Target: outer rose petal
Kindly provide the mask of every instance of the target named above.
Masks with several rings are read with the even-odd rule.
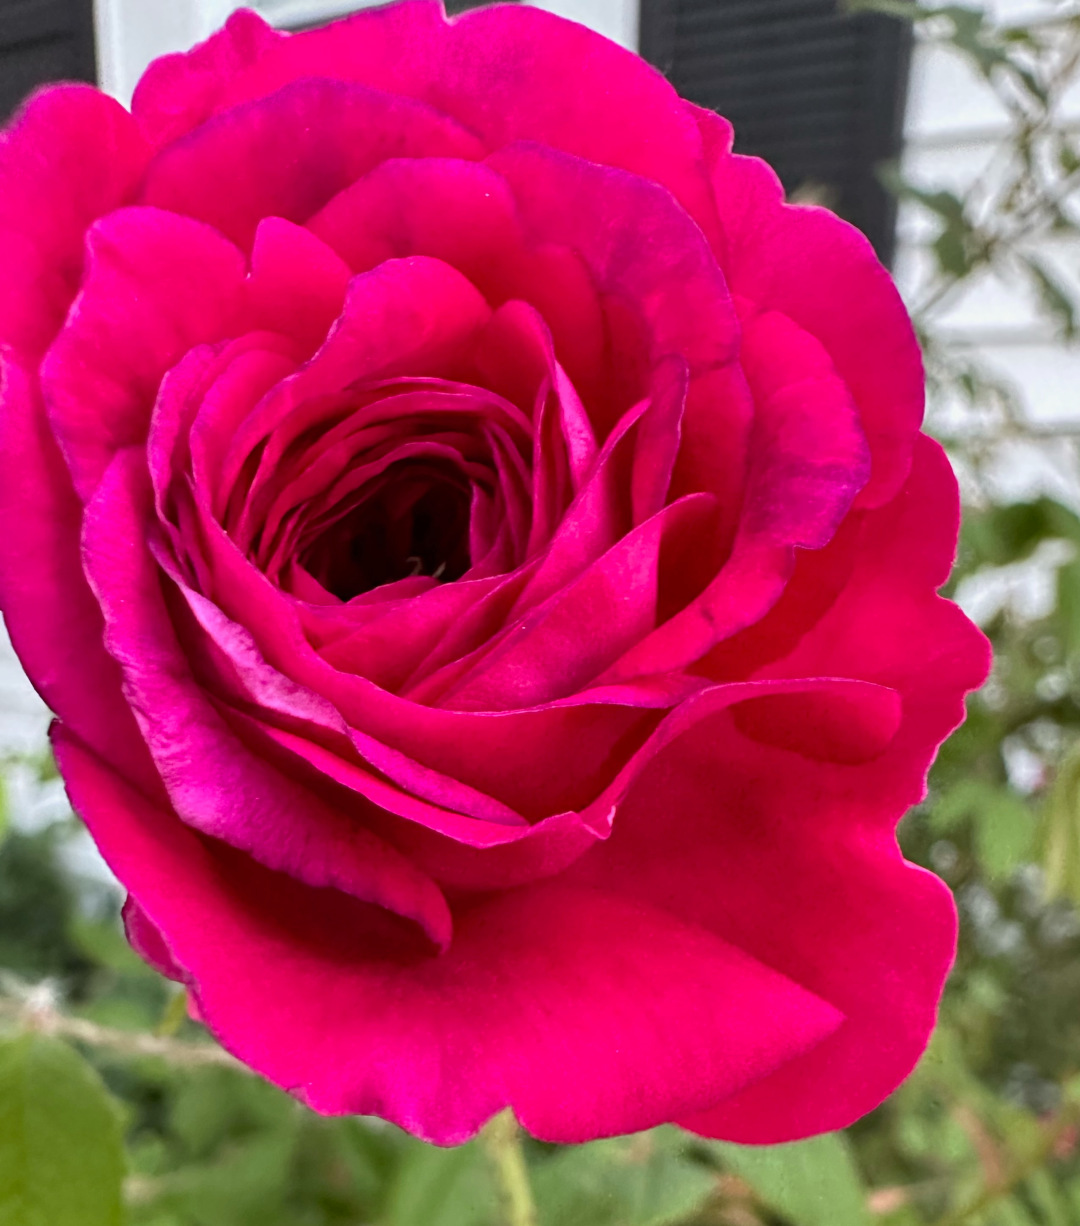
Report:
[[[149,166],[140,202],[178,212],[208,222],[240,246],[248,248],[259,221],[270,214],[304,222],[338,192],[389,157],[419,157],[480,158],[484,151],[482,144],[454,120],[421,102],[352,82],[329,79],[304,79],[214,118],[189,135],[162,150]]]
[[[701,167],[701,138],[694,120],[663,76],[636,56],[586,28],[532,8],[497,5],[465,14],[447,25],[441,5],[433,0],[411,0],[358,13],[324,28],[255,46],[253,14],[234,19],[219,36],[212,54],[243,66],[219,79],[211,102],[194,76],[170,65],[169,74],[149,74],[133,100],[133,114],[149,131],[168,131],[171,138],[237,103],[264,97],[292,81],[314,76],[351,81],[421,100],[455,117],[493,150],[516,139],[534,140],[599,163],[629,170],[667,186],[710,235],[715,234],[715,211]],[[166,87],[177,113],[175,124],[161,122]],[[189,54],[202,60],[209,58],[207,45]]]
[[[164,373],[193,346],[230,336],[242,312],[245,260],[241,253],[210,227],[155,208],[120,209],[96,224],[87,235],[88,267],[82,288],[64,326],[42,364],[41,376],[50,418],[80,496],[88,499],[117,449],[145,441],[158,388]]]
[[[62,729],[54,742],[75,806],[191,986],[203,1021],[240,1058],[325,1113],[376,1113],[427,1139],[446,1145],[464,1141],[492,1114],[509,1103],[528,1130],[544,1140],[571,1142],[644,1128],[722,1097],[819,1043],[841,1020],[835,1009],[709,934],[638,903],[590,891],[545,884],[502,893],[459,909],[453,946],[441,957],[423,957],[386,918],[332,890],[315,890],[269,872],[195,835],[129,790]]]
[[[132,113],[148,142],[158,148],[184,135],[215,112],[225,81],[252,65],[278,41],[288,36],[273,29],[253,11],[243,9],[232,14],[222,29],[190,51],[163,56],[150,65],[138,83],[132,103]]]
[[[778,310],[820,340],[857,403],[873,458],[872,474],[856,505],[877,506],[890,499],[902,485],[910,466],[912,446],[923,417],[924,383],[921,356],[908,314],[890,277],[861,233],[824,208],[783,204],[783,190],[774,172],[762,160],[730,154],[730,127],[716,115],[693,108],[708,135],[713,186],[723,234],[716,251],[743,312]]]
[[[67,470],[47,427],[41,400],[27,373],[0,348],[0,461],[5,477],[0,482],[0,602],[8,632],[24,668],[50,708],[80,737],[115,769],[150,795],[160,795],[161,785],[121,689],[120,671],[104,649],[102,614],[86,582],[80,562],[79,537],[82,508],[71,487]]]
[[[49,88],[34,95],[0,137],[0,265],[4,269],[0,303],[0,343],[12,343],[36,360],[61,321],[77,289],[82,270],[85,229],[97,218],[128,202],[144,170],[149,152],[129,114],[113,100],[88,86],[68,85]]]
[[[142,455],[134,448],[118,452],[86,512],[83,563],[105,616],[105,645],[122,668],[127,696],[178,814],[192,825],[244,849],[264,863],[314,884],[343,889],[416,922],[440,947],[450,942],[451,920],[444,898],[433,882],[350,815],[331,807],[320,797],[249,750],[201,690],[180,647],[163,592],[162,577],[145,544],[151,493]]]
[[[910,1070],[926,1044],[954,949],[955,917],[951,894],[937,878],[902,861],[893,833],[896,822],[924,794],[925,776],[936,748],[963,717],[962,695],[983,681],[988,661],[985,641],[953,605],[933,595],[951,560],[957,517],[955,480],[937,444],[921,439],[907,485],[892,503],[862,516],[857,533],[839,544],[856,552],[841,595],[787,660],[776,662],[757,674],[777,677],[839,671],[898,690],[904,702],[904,721],[889,748],[869,762],[847,764],[852,756],[798,736],[782,751],[783,723],[768,723],[769,745],[744,721],[702,723],[660,756],[628,795],[610,840],[570,869],[570,876],[601,888],[625,891],[707,927],[829,1000],[845,1013],[846,1023],[819,1048],[704,1114],[682,1116],[680,1121],[698,1132],[745,1142],[774,1143],[845,1126],[880,1102]]]

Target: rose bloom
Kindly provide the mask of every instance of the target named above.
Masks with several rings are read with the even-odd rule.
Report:
[[[954,605],[936,596],[953,559],[958,517],[955,481],[939,447],[919,433],[924,386],[916,340],[895,289],[862,235],[823,209],[787,206],[767,165],[732,153],[728,123],[685,102],[645,62],[585,29],[529,7],[489,7],[449,21],[431,0],[411,0],[290,38],[243,11],[202,47],[152,64],[128,111],[88,86],[44,89],[17,115],[0,145],[2,405],[0,596],[15,649],[56,717],[54,745],[72,801],[128,893],[126,931],[143,958],[188,987],[195,1012],[232,1053],[321,1113],[375,1113],[440,1144],[462,1141],[506,1104],[535,1136],[565,1143],[675,1121],[703,1135],[772,1143],[844,1126],[882,1101],[923,1051],[955,945],[954,905],[942,882],[901,858],[893,832],[988,664],[984,641]]]

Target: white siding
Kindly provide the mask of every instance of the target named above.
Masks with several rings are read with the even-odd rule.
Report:
[[[1080,350],[1066,350],[1037,312],[1034,292],[1024,277],[1007,278],[987,274],[975,280],[939,319],[941,333],[965,345],[1018,392],[1030,420],[1044,426],[1061,423],[1080,425]],[[962,194],[979,178],[992,183],[996,175],[995,150],[1008,129],[1009,116],[991,90],[960,57],[941,48],[916,44],[905,133],[904,173],[922,188],[943,188]],[[896,274],[903,293],[916,303],[929,263],[917,244],[933,225],[918,205],[901,207]],[[1080,294],[1080,239],[1042,239],[1029,250],[1061,280]],[[1026,20],[1054,13],[1056,5],[1025,0],[997,0],[989,6],[999,19]],[[1080,128],[1080,81],[1063,99],[1063,113]]]

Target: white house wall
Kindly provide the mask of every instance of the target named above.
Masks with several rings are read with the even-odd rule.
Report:
[[[1080,350],[1066,350],[1039,314],[1035,292],[1025,279],[1008,280],[989,274],[976,279],[939,319],[939,330],[968,349],[1015,390],[1030,420],[1045,429],[1060,424],[1075,429],[1080,427]],[[944,188],[962,195],[981,175],[988,184],[1001,176],[995,164],[995,152],[1008,130],[1009,116],[988,86],[954,53],[916,42],[905,128],[904,172],[909,179],[928,189]],[[930,263],[918,244],[934,226],[919,206],[903,206],[900,211],[896,273],[903,293],[916,303]],[[1080,239],[1069,236],[1041,240],[1028,249],[1080,297]],[[1024,22],[1053,14],[1058,6],[1026,0],[999,0],[989,6],[999,19]],[[1062,113],[1080,129],[1080,81],[1062,100]]]

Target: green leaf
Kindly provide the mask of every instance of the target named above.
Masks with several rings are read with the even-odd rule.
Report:
[[[169,1037],[177,1034],[188,1017],[188,997],[187,990],[182,987],[173,991],[169,997],[155,1030],[156,1035]]]
[[[1039,1211],[1045,1226],[1075,1226],[1075,1220],[1067,1203],[1064,1194],[1057,1186],[1046,1168],[1040,1168],[1029,1177],[1025,1185],[1032,1202]]]
[[[116,1226],[123,1221],[122,1194],[124,1163],[119,1117],[95,1071],[69,1045],[36,1035],[25,1035],[0,1042],[0,1225],[5,1226]]]
[[[1080,746],[1074,746],[1062,762],[1050,791],[1043,828],[1042,862],[1045,876],[1045,888],[1048,898],[1064,897],[1080,906]]]
[[[973,553],[973,564],[1003,565],[1026,558],[1046,539],[1059,538],[1080,543],[1080,520],[1073,511],[1050,497],[1041,497],[1029,502],[1020,502],[969,513],[963,527],[963,547]]]
[[[968,275],[974,267],[965,238],[964,231],[957,225],[951,224],[945,228],[931,246],[937,258],[939,268],[942,273],[959,279]]]
[[[1076,306],[1067,291],[1043,263],[1031,256],[1025,256],[1022,261],[1034,280],[1042,304],[1047,313],[1054,321],[1063,338],[1070,341],[1077,336]]]
[[[992,1208],[980,1219],[972,1219],[984,1221],[988,1226],[1038,1226],[1035,1219],[1031,1216],[1016,1198],[1011,1196],[993,1204]]]
[[[978,810],[975,831],[976,850],[980,863],[990,877],[996,880],[1007,878],[1030,854],[1034,845],[1035,826],[1030,808],[1019,796],[1005,789],[993,789]]]
[[[408,1147],[389,1194],[385,1221],[388,1226],[481,1226],[494,1226],[497,1221],[497,1199],[488,1159],[480,1145],[474,1141],[454,1149],[444,1149],[414,1140]]]
[[[838,1132],[795,1143],[766,1147],[747,1147],[724,1142],[712,1142],[710,1147],[724,1167],[747,1182],[767,1206],[788,1218],[796,1226],[868,1226],[870,1220],[866,1206],[866,1192],[858,1172],[847,1137]]]
[[[944,835],[952,833],[991,799],[997,790],[993,785],[977,779],[962,779],[948,790],[933,797],[929,807],[929,826],[934,835]]]
[[[294,1171],[295,1132],[282,1131],[257,1134],[222,1152],[220,1161],[204,1164],[188,1163],[173,1177],[164,1180],[164,1191],[151,1203],[155,1212],[174,1210],[183,1222],[199,1226],[287,1226],[295,1220],[289,1200],[293,1191]]]
[[[1062,172],[1067,176],[1071,175],[1080,169],[1080,154],[1070,141],[1067,134],[1060,134],[1060,142],[1057,152],[1057,161]]]
[[[533,1184],[541,1226],[664,1226],[681,1221],[700,1208],[716,1188],[715,1174],[688,1156],[687,1137],[674,1129],[657,1129],[652,1132],[565,1148],[553,1157],[532,1166]]]

